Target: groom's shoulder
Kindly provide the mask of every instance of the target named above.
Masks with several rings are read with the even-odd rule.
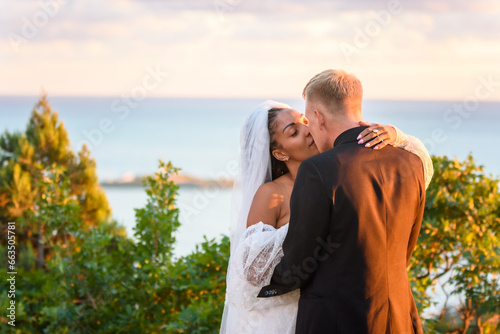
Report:
[[[339,152],[340,151],[335,148],[331,149],[311,157],[305,160],[307,161],[314,164],[314,165],[321,166],[321,165],[326,163],[331,164],[331,163],[339,160]]]
[[[303,161],[301,165],[311,166],[312,166],[319,171],[325,170],[331,170],[332,166],[336,165],[340,163],[338,152],[336,152],[334,148],[329,150],[321,153],[311,157]]]
[[[363,161],[384,161],[384,164],[389,164],[392,162],[403,165],[412,164],[421,164],[419,157],[412,153],[399,148],[393,147],[389,145],[380,150],[375,150],[356,145],[344,145],[340,147],[336,147],[304,160],[313,165],[320,170],[330,170],[333,168],[337,170],[352,170],[353,164],[358,165],[363,163]]]

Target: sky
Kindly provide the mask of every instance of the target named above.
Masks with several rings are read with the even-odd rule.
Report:
[[[39,95],[43,88],[49,95],[92,96],[248,98],[300,98],[304,86],[313,75],[329,68],[340,68],[356,74],[363,83],[365,95],[367,99],[456,100],[476,99],[500,101],[500,2],[485,0],[472,1],[414,0],[343,0],[339,1],[309,0],[109,0],[105,1],[89,0],[0,0],[0,95]]]

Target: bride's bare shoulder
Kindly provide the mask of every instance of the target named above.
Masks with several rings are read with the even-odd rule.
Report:
[[[270,182],[265,183],[260,186],[255,195],[254,200],[255,202],[255,198],[266,200],[269,202],[273,202],[276,201],[280,203],[284,200],[284,197],[288,190],[288,185],[286,181],[283,176]]]
[[[261,221],[266,224],[276,227],[277,220],[280,214],[281,206],[284,200],[284,193],[282,187],[279,183],[273,181],[261,185],[254,196],[252,204],[249,213],[247,224],[248,227]]]
[[[280,183],[275,180],[274,181],[268,182],[261,185],[258,189],[256,195],[258,194],[263,195],[268,195],[282,192],[282,191]]]

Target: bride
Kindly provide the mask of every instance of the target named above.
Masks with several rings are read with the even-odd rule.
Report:
[[[241,135],[241,146],[240,177],[235,180],[231,226],[231,254],[226,278],[227,284],[226,297],[220,333],[227,334],[262,333],[271,333],[288,334],[295,333],[295,322],[298,308],[299,290],[272,298],[257,298],[260,289],[269,283],[275,266],[279,263],[283,255],[282,244],[287,232],[290,215],[290,197],[298,169],[302,161],[319,153],[308,128],[308,122],[304,115],[284,104],[268,100],[262,104],[249,115],[243,127]],[[359,126],[368,126],[361,134],[359,143],[374,149],[381,149],[388,144],[407,150],[417,155],[422,159],[426,184],[428,185],[433,172],[432,162],[425,148],[419,139],[404,134],[393,126],[361,122]]]

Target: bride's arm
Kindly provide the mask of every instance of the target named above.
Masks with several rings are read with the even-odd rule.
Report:
[[[397,134],[397,139],[392,143],[390,145],[401,148],[414,154],[420,157],[423,165],[424,173],[425,184],[426,190],[429,185],[432,178],[434,172],[432,160],[425,146],[421,140],[416,137],[404,134],[404,133],[395,127]]]
[[[272,274],[276,265],[281,259],[283,255],[282,244],[288,229],[288,224],[278,229],[266,224],[261,222],[248,227],[235,253],[235,263],[237,263],[237,271],[240,277],[253,285],[261,287],[269,283]]]
[[[233,259],[238,275],[243,279],[256,286],[263,286],[268,282],[275,266],[282,256],[282,242],[284,238],[283,233],[286,233],[286,229],[282,228],[278,230],[275,229],[276,225],[281,213],[281,207],[284,201],[284,197],[279,187],[273,181],[260,186],[253,199],[249,212],[247,220],[247,228],[234,254]]]

